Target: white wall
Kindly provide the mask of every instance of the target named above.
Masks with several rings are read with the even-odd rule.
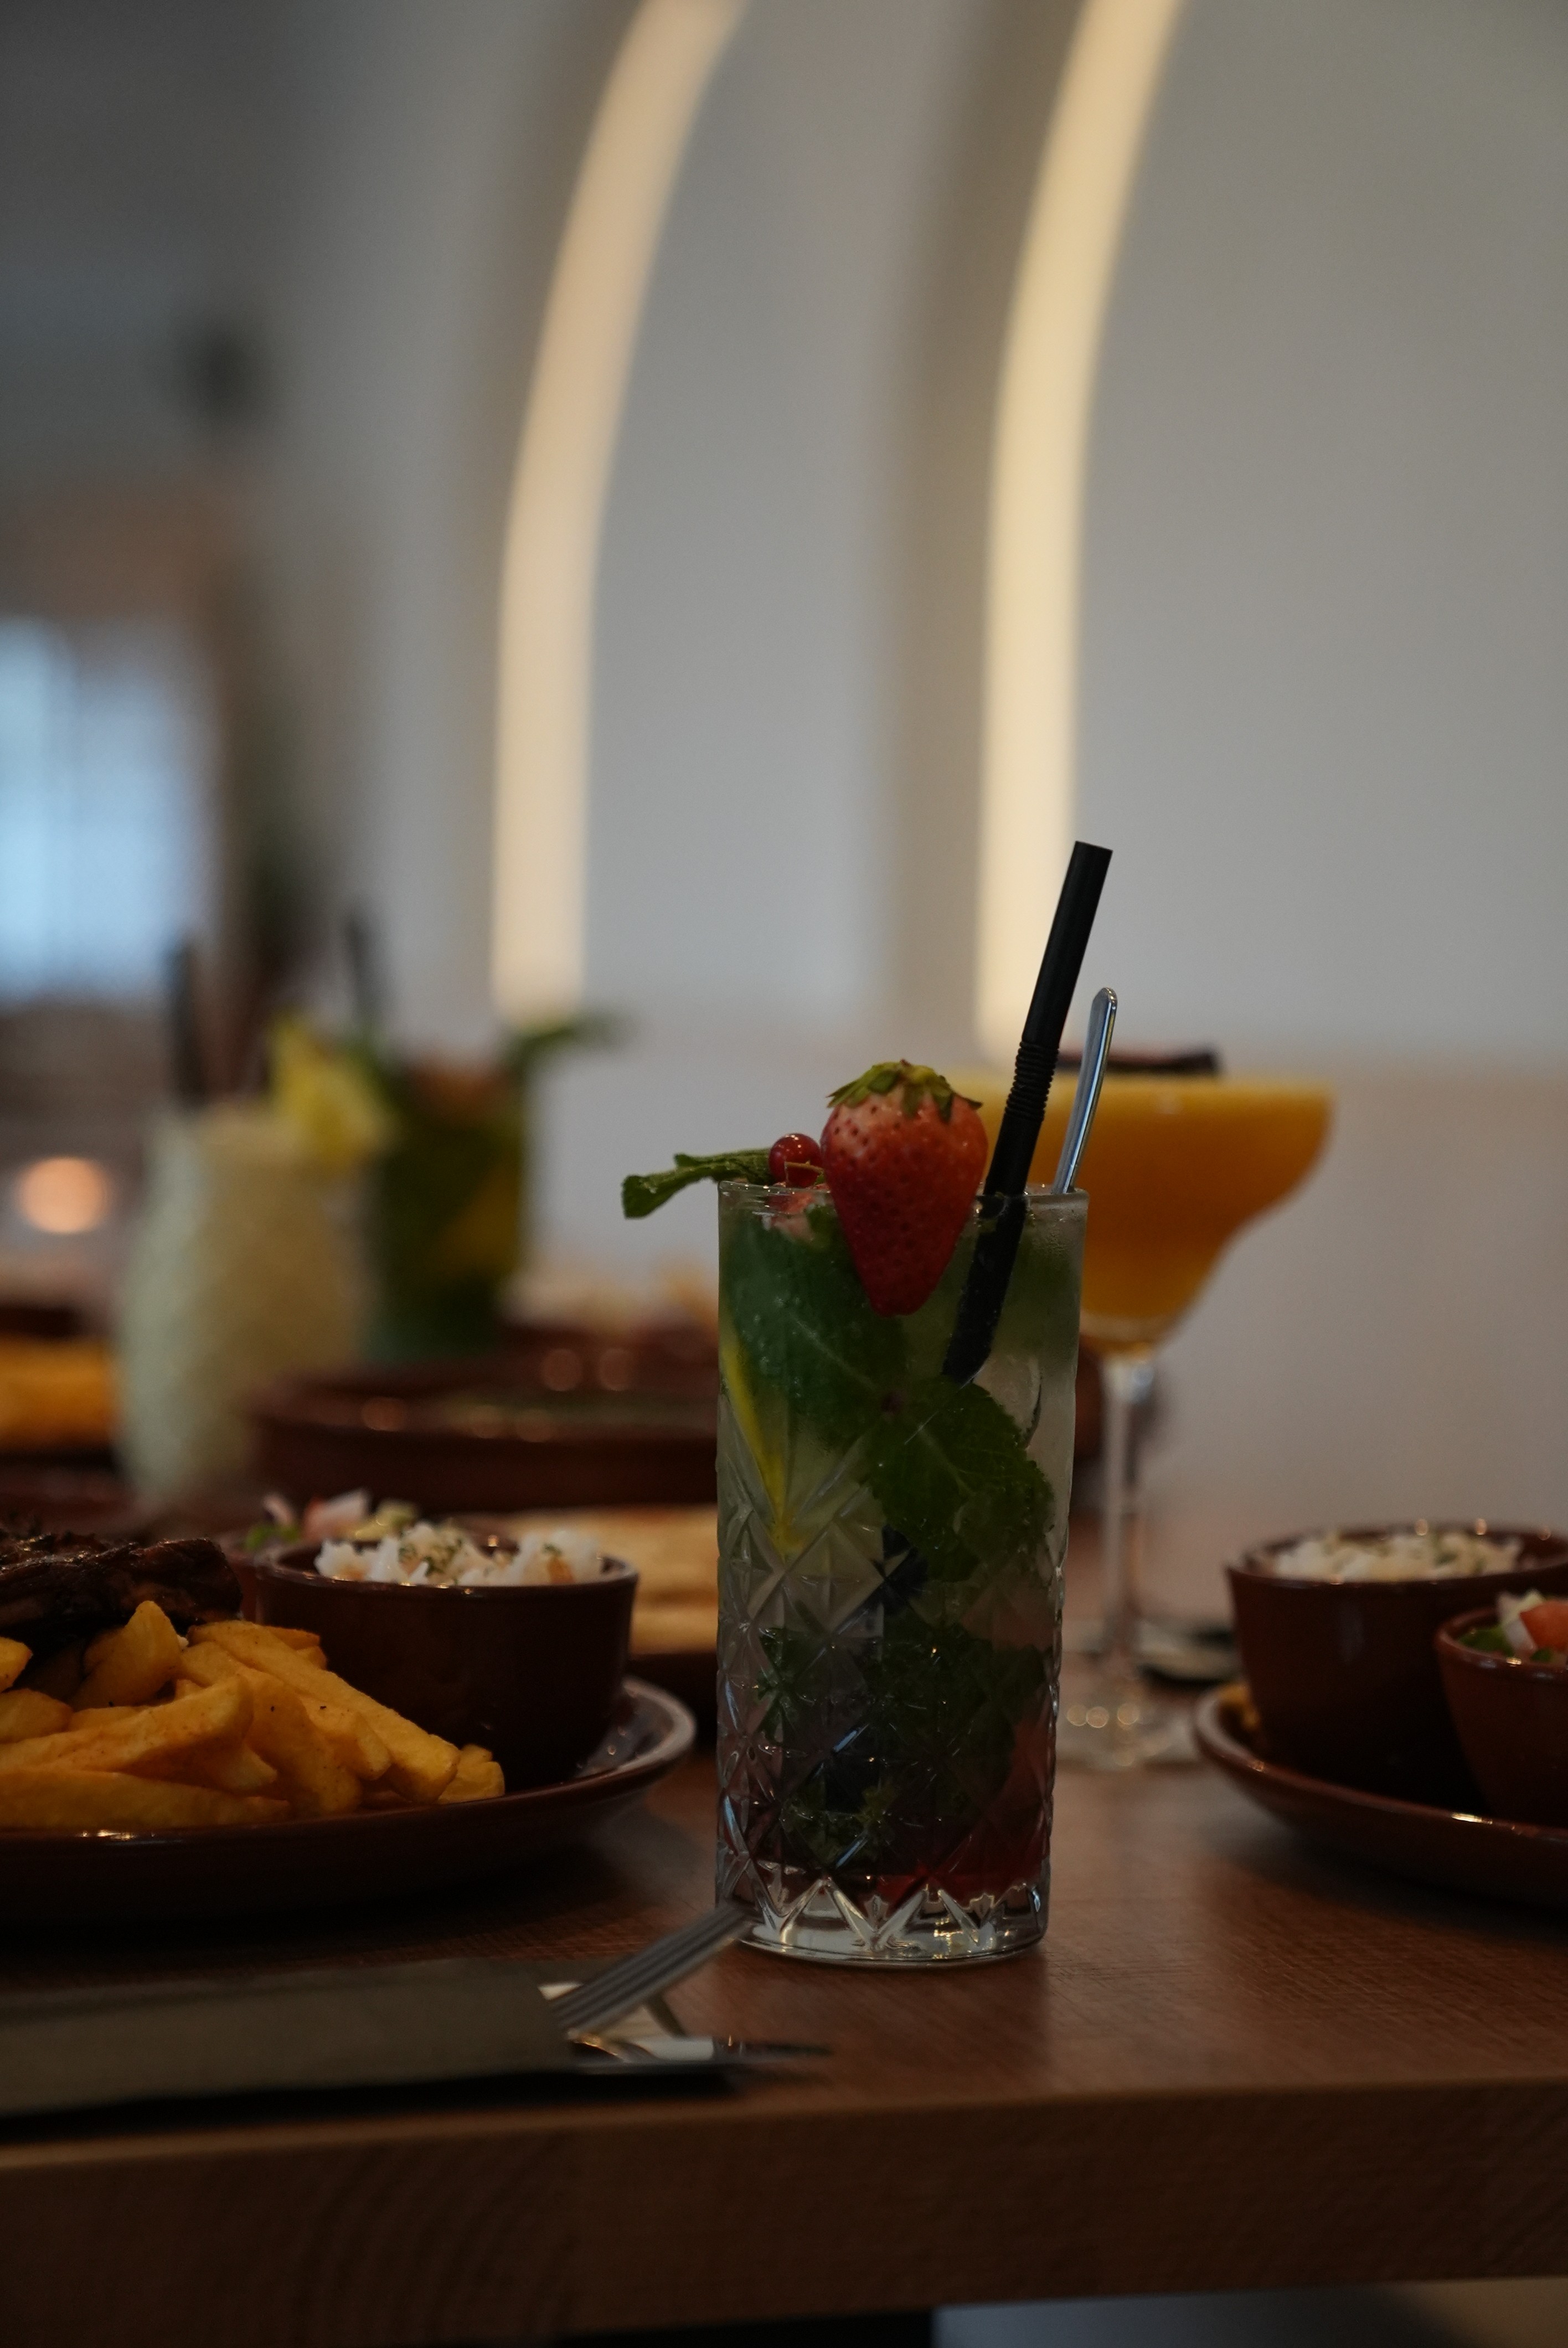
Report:
[[[712,1200],[706,1192],[637,1230],[615,1220],[620,1174],[682,1148],[720,1148],[822,1119],[825,1090],[877,1055],[888,1025],[888,644],[895,615],[893,516],[904,331],[926,210],[922,180],[968,13],[947,0],[754,0],[700,118],[654,274],[607,518],[595,676],[588,975],[591,998],[630,1010],[639,1028],[630,1053],[567,1074],[554,1086],[549,1210],[559,1242],[645,1265],[674,1249],[712,1256]]]
[[[885,678],[893,601],[889,567],[903,330],[925,218],[927,157],[960,60],[965,12],[942,0],[794,0],[784,9],[762,0],[743,25],[699,121],[668,225],[630,388],[605,539],[596,680],[590,855],[589,971],[596,994],[712,1020],[720,989],[726,1018],[836,1030],[885,1008],[889,922]]]
[[[546,1166],[548,1226],[559,1244],[644,1268],[671,1251],[712,1256],[712,1201],[705,1193],[637,1228],[615,1220],[620,1174],[685,1148],[722,1148],[822,1123],[828,1089],[888,1051],[947,1060],[971,1054],[973,813],[977,783],[980,532],[994,376],[1014,254],[1072,0],[754,0],[700,118],[651,287],[608,519],[595,684],[589,941],[589,992],[635,1014],[639,1034],[627,1055],[572,1068],[552,1083]]]
[[[1239,1057],[1327,1068],[1340,1084],[1339,1126],[1325,1168],[1300,1201],[1241,1241],[1169,1358],[1165,1423],[1151,1454],[1153,1586],[1214,1592],[1215,1560],[1269,1530],[1411,1511],[1568,1519],[1568,938],[1559,909],[1568,855],[1568,476],[1562,457],[1568,368],[1568,15],[1530,0],[1194,0],[1164,88],[1121,269],[1105,359],[1090,488],[1081,786],[1083,829],[1118,849],[1094,950],[1138,1033],[1216,1039]]]
[[[293,217],[278,255],[275,305],[283,386],[272,530],[275,600],[284,619],[312,844],[333,895],[367,901],[381,924],[398,1025],[412,1036],[477,1049],[493,1033],[488,935],[493,817],[497,593],[505,520],[531,352],[581,143],[631,0],[341,0],[292,10],[296,158]]]
[[[128,10],[118,0],[49,0],[0,11],[0,502],[55,487],[168,479],[210,455],[177,365],[180,337],[212,320],[251,326],[261,301],[279,184],[278,160],[286,113],[282,10],[169,0]]]
[[[1122,989],[1126,1022],[1146,1033],[1212,1035],[1253,1053],[1568,1056],[1568,933],[1560,901],[1568,860],[1568,13],[1542,0],[1194,0],[1170,67],[1124,250],[1104,361],[1089,495],[1081,776],[1082,826],[1118,849],[1096,950]]]

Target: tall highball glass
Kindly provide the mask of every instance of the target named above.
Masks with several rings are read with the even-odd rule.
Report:
[[[1030,1192],[1020,1251],[990,1356],[973,1385],[953,1385],[940,1372],[979,1222],[978,1208],[937,1291],[913,1316],[878,1317],[867,1302],[827,1193],[730,1183],[721,1189],[719,1891],[752,1908],[751,1942],[781,1953],[838,1962],[904,1965],[1005,1955],[1040,1938],[1045,1924],[1085,1198]]]

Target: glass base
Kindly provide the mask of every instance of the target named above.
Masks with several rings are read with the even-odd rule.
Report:
[[[1058,1765],[1062,1767],[1120,1771],[1162,1763],[1183,1763],[1196,1760],[1187,1710],[1154,1695],[1138,1678],[1070,1673],[1062,1693],[1057,1740]]]
[[[909,1890],[895,1905],[876,1893],[854,1897],[825,1876],[777,1900],[753,1877],[752,1888],[762,1892],[754,1921],[739,1943],[779,1955],[827,1963],[906,1966],[985,1961],[1013,1955],[1037,1943],[1046,1931],[1048,1888],[1039,1883],[1019,1884],[1001,1895],[985,1893],[967,1900],[927,1883]]]
[[[1150,1615],[1135,1623],[1132,1649],[1140,1670],[1161,1679],[1196,1688],[1222,1684],[1243,1675],[1230,1624],[1198,1620],[1189,1621]],[[1107,1644],[1101,1623],[1076,1623],[1063,1631],[1064,1653],[1071,1657],[1099,1658]]]

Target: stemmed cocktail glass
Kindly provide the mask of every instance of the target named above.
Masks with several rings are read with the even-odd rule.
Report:
[[[1058,1754],[1064,1764],[1119,1769],[1175,1756],[1188,1749],[1184,1710],[1154,1694],[1139,1672],[1141,1504],[1137,1446],[1139,1414],[1152,1389],[1159,1349],[1194,1303],[1220,1254],[1243,1226],[1294,1192],[1317,1159],[1329,1126],[1331,1096],[1318,1084],[1277,1078],[1122,1073],[1108,1073],[1078,1182],[1090,1200],[1082,1281],[1081,1337],[1100,1361],[1104,1397],[1102,1522],[1104,1625],[1097,1666],[1077,1666],[1062,1697]],[[1032,1175],[1049,1182],[1072,1100],[1065,1074],[1053,1092]]]

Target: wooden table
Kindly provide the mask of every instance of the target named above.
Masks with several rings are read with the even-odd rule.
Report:
[[[1052,1925],[1046,1951],[990,1968],[879,1978],[732,1951],[673,1995],[690,2027],[832,2043],[833,2056],[806,2073],[715,2093],[594,2104],[459,2096],[170,2128],[64,2127],[0,2139],[0,2337],[7,2347],[329,2348],[515,2338],[537,2333],[1058,2296],[1568,2271],[1568,1930],[1553,1921],[1398,1885],[1313,1856],[1211,1775],[1193,1769],[1061,1787]],[[618,1952],[688,1915],[710,1896],[712,1762],[692,1763],[641,1813],[517,1887],[452,1896],[436,1909],[184,1947],[8,1950],[0,1985],[70,1977],[469,1951],[586,1957]]]

